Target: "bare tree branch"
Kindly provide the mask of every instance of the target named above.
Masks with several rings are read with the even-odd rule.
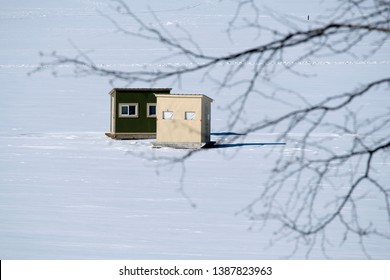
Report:
[[[43,55],[44,60],[32,73],[48,70],[57,73],[61,66],[67,65],[72,67],[74,76],[97,75],[123,81],[130,85],[137,83],[153,84],[167,80],[180,81],[181,77],[194,73],[217,84],[221,92],[225,89],[238,89],[235,98],[224,108],[231,117],[227,123],[228,130],[239,129],[238,133],[223,143],[234,143],[254,133],[270,131],[278,133],[277,140],[296,144],[294,147],[288,146],[279,149],[271,174],[262,192],[237,214],[245,214],[263,230],[272,222],[279,226],[271,245],[284,239],[295,241],[292,256],[304,245],[307,250],[306,257],[310,256],[316,245],[321,247],[324,255],[328,256],[327,248],[331,243],[328,233],[334,224],[343,229],[342,243],[352,235],[358,238],[363,252],[369,259],[370,253],[364,243],[368,235],[390,239],[390,190],[388,183],[382,182],[375,171],[375,160],[381,157],[388,159],[390,144],[390,110],[385,103],[374,117],[362,118],[355,109],[364,99],[390,93],[390,76],[386,73],[374,80],[359,84],[347,92],[330,92],[315,103],[303,94],[272,83],[277,74],[286,71],[298,77],[312,77],[298,70],[299,63],[320,57],[348,55],[354,59],[361,57],[366,59],[380,51],[390,38],[390,5],[388,1],[372,0],[359,0],[339,1],[335,8],[326,15],[311,19],[310,25],[304,25],[301,18],[284,15],[260,6],[254,0],[238,0],[232,19],[227,24],[228,38],[233,41],[234,33],[246,29],[257,31],[253,44],[227,54],[213,55],[207,53],[188,31],[181,27],[177,28],[179,36],[165,28],[153,10],[149,11],[155,24],[148,24],[122,0],[114,0],[114,6],[119,15],[136,25],[138,29],[130,28],[115,18],[104,15],[119,32],[127,36],[158,43],[172,51],[170,57],[181,57],[185,63],[164,68],[156,68],[126,71],[113,70],[97,64],[84,52],[75,47],[76,54],[74,58],[54,53]],[[284,105],[289,109],[279,115],[270,117],[261,117],[243,127],[240,122],[251,98],[269,99]],[[384,230],[373,221],[363,221],[360,215],[363,201],[371,192],[380,197],[388,225]],[[157,158],[166,162],[183,164],[186,160],[200,151],[190,151],[176,158],[166,157]],[[340,135],[348,135],[344,149],[336,150],[329,144]],[[263,13],[279,23],[284,28],[278,29],[262,24],[260,19]],[[359,44],[369,42],[371,46],[374,39],[375,44],[364,53],[356,52]],[[272,85],[273,90],[260,89],[259,83]],[[250,17],[242,16],[247,8],[253,12]],[[222,75],[218,75],[222,65],[228,67]],[[329,134],[319,139],[316,134],[325,132]],[[286,101],[283,94],[293,97],[291,101]],[[284,61],[287,55],[292,59],[291,64]],[[154,154],[142,154],[147,158],[155,158]],[[299,132],[299,139],[293,134]]]

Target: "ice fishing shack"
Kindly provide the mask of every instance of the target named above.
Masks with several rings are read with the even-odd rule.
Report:
[[[104,133],[109,137],[116,139],[141,139],[156,138],[156,114],[157,108],[156,95],[160,95],[162,96],[170,94],[171,88],[114,88],[109,93],[111,102],[110,103],[110,132]]]
[[[204,94],[160,94],[156,93],[157,103],[157,109],[156,113],[157,117],[157,134],[156,141],[153,145],[157,147],[190,148],[201,148],[212,143],[210,140],[211,120],[211,104],[214,100]]]

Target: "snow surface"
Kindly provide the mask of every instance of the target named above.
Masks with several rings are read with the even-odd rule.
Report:
[[[270,246],[269,242],[274,230],[271,226],[261,232],[239,211],[251,202],[262,189],[273,160],[281,150],[277,145],[265,145],[273,142],[276,134],[252,134],[243,144],[223,149],[211,149],[196,154],[183,164],[168,164],[161,158],[184,155],[185,151],[168,149],[152,149],[151,140],[135,141],[114,141],[104,136],[109,127],[109,99],[107,93],[112,89],[105,77],[74,78],[70,77],[54,78],[49,71],[27,76],[40,62],[39,52],[52,52],[71,55],[75,52],[72,44],[85,51],[91,50],[91,57],[101,64],[123,70],[144,67],[167,67],[166,62],[156,61],[159,57],[168,54],[168,50],[155,44],[146,45],[118,34],[101,13],[110,13],[110,1],[25,1],[9,1],[0,12],[0,77],[1,85],[0,168],[0,259],[269,259],[286,258],[295,245],[285,240]],[[245,35],[235,35],[236,46],[230,42],[223,30],[233,14],[231,2],[207,0],[177,1],[131,1],[132,8],[140,14],[148,15],[147,4],[151,6],[167,28],[180,24],[193,33],[195,39],[201,38],[202,48],[215,53],[229,52],[251,42]],[[302,84],[293,86],[305,92],[315,92],[313,99],[320,97],[323,91],[334,89],[350,89],[354,83],[387,74],[390,70],[389,43],[384,50],[368,60],[353,60],[348,56],[301,63],[300,70],[311,72],[314,67],[321,80],[302,78]],[[182,88],[173,91],[204,93],[214,98],[212,121],[213,139],[230,136],[216,133],[225,131],[227,118],[224,106],[236,96],[229,91],[222,97],[214,92],[214,86],[207,82],[200,83],[198,78],[183,79]],[[275,9],[305,18],[307,14],[320,14],[325,7],[314,1],[302,1],[287,6],[287,1],[264,1]],[[334,258],[353,259],[366,258],[356,240],[352,238],[342,245],[329,246],[328,254]],[[366,242],[367,250],[373,258],[390,259],[390,244],[387,240],[373,238]],[[270,107],[254,98],[249,104],[244,116],[249,122],[261,112],[268,115],[280,113],[283,108]],[[377,160],[376,167],[385,182],[390,182],[389,162]],[[375,98],[367,100],[364,113],[370,115],[377,106],[390,101],[389,96],[386,100]],[[375,214],[376,200],[367,198],[367,215]],[[336,149],[342,146],[344,135],[333,135]],[[319,248],[314,248],[310,258],[324,258]],[[292,258],[304,258],[306,250],[302,248]],[[277,78],[288,87],[290,82],[283,74]],[[293,143],[286,143],[285,154],[294,149]],[[177,57],[169,63],[183,63]],[[296,138],[298,142],[303,133],[297,131]],[[325,132],[316,137],[329,137],[329,133]],[[274,154],[264,158],[272,148]],[[166,88],[170,84],[157,85]]]

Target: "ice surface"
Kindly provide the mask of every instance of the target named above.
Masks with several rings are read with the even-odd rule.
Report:
[[[10,1],[0,12],[0,77],[1,85],[0,168],[0,259],[270,259],[287,257],[295,244],[285,240],[270,246],[269,242],[275,229],[273,225],[260,232],[246,216],[238,213],[259,194],[268,175],[273,160],[282,150],[278,145],[259,145],[275,141],[275,134],[254,134],[245,139],[246,145],[232,145],[225,149],[213,149],[197,153],[184,164],[167,165],[163,158],[183,155],[186,151],[166,149],[153,150],[150,141],[114,141],[104,136],[109,127],[109,93],[111,86],[105,77],[53,77],[49,71],[27,76],[40,62],[39,52],[55,52],[70,55],[75,52],[72,44],[85,51],[91,51],[91,56],[97,63],[122,70],[146,67],[166,67],[172,64],[188,63],[174,58],[170,61],[160,62],[155,59],[170,53],[167,49],[153,43],[147,45],[118,34],[101,13],[111,14],[109,1],[37,1]],[[229,1],[189,1],[132,1],[132,8],[141,15],[151,18],[145,3],[150,5],[168,29],[179,24],[191,31],[204,49],[217,54],[230,52],[252,41],[243,34],[234,36],[234,43],[229,41],[224,30],[226,23],[234,14]],[[353,60],[349,58],[325,58],[299,64],[299,69],[310,73],[315,72],[321,80],[304,78],[294,87],[316,100],[327,90],[349,90],[356,81],[365,81],[388,74],[390,69],[389,44],[382,51],[368,60]],[[224,131],[228,117],[223,107],[235,98],[234,92],[216,93],[214,85],[198,78],[183,79],[182,88],[175,88],[175,92],[201,92],[213,98],[212,128],[214,132]],[[311,14],[321,14],[324,7],[311,1],[302,1],[289,5],[284,1],[268,1],[271,7],[301,17]],[[341,246],[332,243],[328,253],[335,258],[356,259],[365,257],[357,241],[352,238]],[[284,107],[271,107],[254,97],[250,101],[243,117],[250,124],[259,113],[271,116],[282,111]],[[367,251],[376,259],[390,259],[389,241],[373,238],[366,242]],[[368,116],[389,99],[374,97],[364,102],[363,112]],[[390,182],[389,162],[377,158],[376,168],[385,182]],[[334,137],[334,149],[341,149],[348,135],[334,135],[326,131],[316,137]],[[367,215],[376,215],[378,210],[375,198],[366,197]],[[284,73],[276,78],[288,88],[291,82]],[[310,258],[323,258],[320,248],[315,248]],[[293,258],[304,258],[306,250],[303,244],[301,249]],[[294,143],[287,143],[283,152],[287,154],[294,149]],[[230,138],[230,134],[216,133],[213,139]],[[298,142],[303,131],[297,131],[295,137]],[[272,148],[275,154],[264,158]],[[335,229],[329,235],[337,235],[339,230]],[[266,14],[264,20],[272,20]],[[285,63],[293,62],[287,57]]]

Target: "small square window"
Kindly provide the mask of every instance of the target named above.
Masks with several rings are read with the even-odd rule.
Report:
[[[136,103],[132,103],[130,104],[119,104],[120,110],[119,109],[120,114],[119,117],[131,117],[135,118],[138,117],[138,104]]]
[[[136,115],[136,106],[134,105],[129,105],[129,113],[127,114],[134,116],[132,115]]]
[[[185,120],[195,120],[196,114],[195,112],[185,112]]]
[[[169,120],[173,119],[173,112],[171,111],[163,111],[163,119],[167,119]]]
[[[121,115],[128,115],[129,113],[128,106],[121,106]]]
[[[151,118],[155,118],[156,116],[156,104],[152,103],[148,103],[147,106],[147,117]]]

